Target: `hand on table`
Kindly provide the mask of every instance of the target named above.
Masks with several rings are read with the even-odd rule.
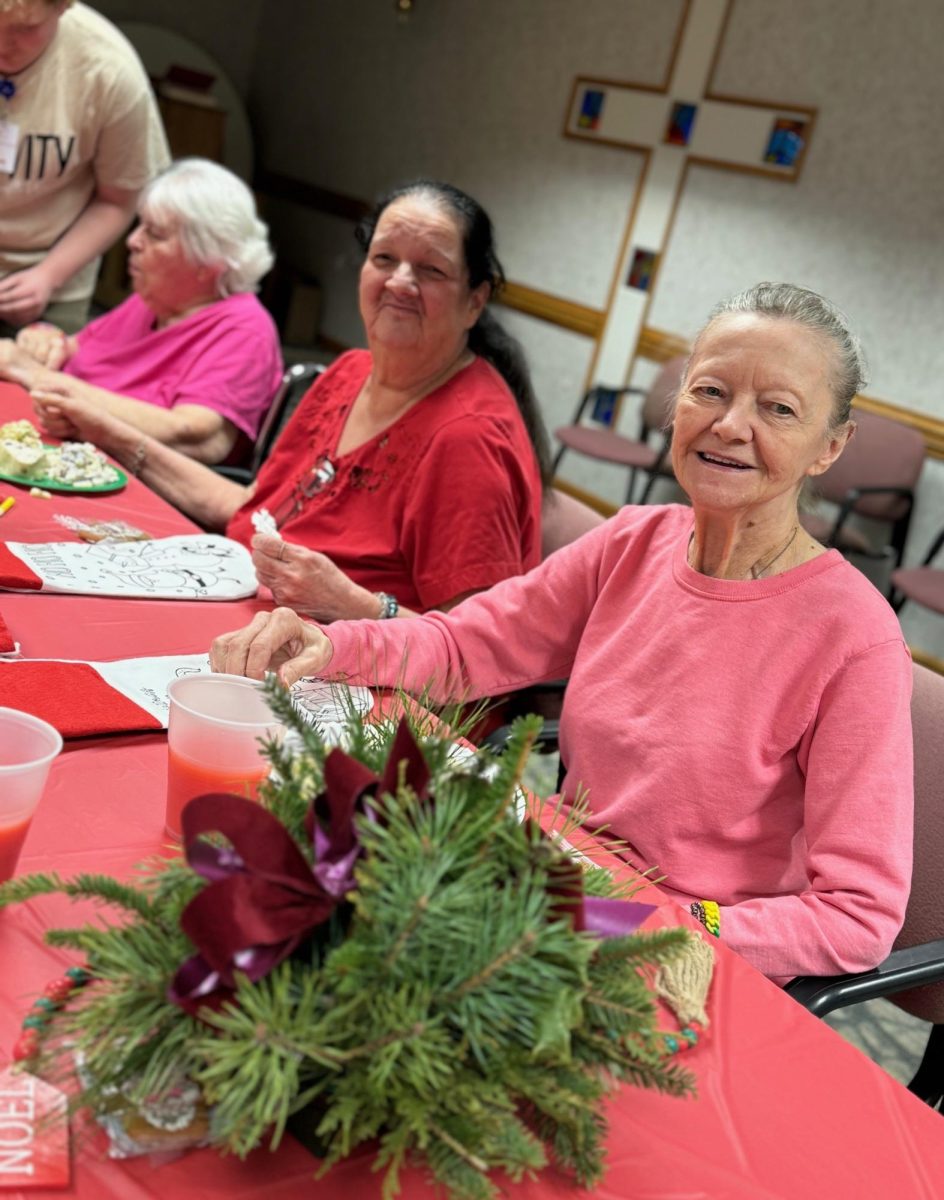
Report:
[[[75,350],[72,341],[64,331],[53,325],[41,322],[29,325],[19,331],[16,336],[16,346],[40,365],[52,371],[58,371]]]
[[[260,680],[267,671],[276,671],[279,679],[287,687],[303,677],[319,674],[328,664],[333,652],[330,642],[320,629],[305,622],[291,609],[280,607],[269,613],[258,613],[246,628],[215,638],[210,651],[210,667],[215,672],[241,675]]]
[[[252,559],[259,582],[271,590],[276,603],[325,621],[352,619],[377,616],[378,601],[370,592],[356,584],[326,555],[267,534],[257,534],[251,539]]]
[[[0,316],[13,325],[25,325],[38,319],[47,306],[54,286],[43,267],[39,264],[8,275],[0,281]]]
[[[110,452],[120,433],[127,430],[125,423],[107,413],[86,396],[86,384],[58,372],[38,370],[30,389],[35,411],[45,431],[51,436],[89,441]]]

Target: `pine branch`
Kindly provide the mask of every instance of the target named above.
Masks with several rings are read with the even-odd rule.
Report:
[[[444,998],[446,1004],[454,1003],[473,991],[479,989],[495,975],[523,955],[529,954],[535,944],[536,936],[533,932],[528,931],[513,945],[509,947],[490,963],[476,974],[468,979]]]
[[[497,1191],[486,1172],[500,1168],[514,1180],[543,1166],[548,1146],[557,1162],[589,1187],[602,1177],[605,1127],[599,1104],[617,1079],[680,1095],[692,1089],[691,1078],[667,1053],[648,976],[679,953],[689,937],[683,930],[659,930],[606,941],[575,932],[569,919],[556,914],[547,883],[562,850],[554,842],[561,829],[577,839],[588,811],[583,797],[570,814],[559,808],[550,843],[533,825],[518,825],[513,800],[540,719],[516,721],[507,754],[496,762],[486,753],[457,762],[450,739],[463,725],[457,707],[440,723],[401,697],[430,773],[429,795],[420,800],[401,773],[393,794],[381,795],[356,822],[361,844],[354,891],[292,956],[255,984],[239,976],[233,1000],[195,1020],[166,999],[168,978],[194,950],[178,926],[183,907],[206,883],[180,858],[147,863],[136,886],[89,874],[66,883],[51,873],[0,886],[0,906],[55,892],[107,903],[125,916],[120,925],[49,931],[48,942],[86,954],[94,982],[52,1015],[40,1058],[44,1069],[57,1070],[78,1045],[88,1070],[79,1099],[99,1112],[108,1109],[118,1088],[124,1105],[163,1096],[184,1076],[196,1081],[211,1109],[211,1140],[243,1157],[262,1143],[277,1145],[290,1115],[312,1100],[318,1107],[308,1118],[327,1147],[325,1166],[344,1158],[357,1146],[379,1138],[384,1197],[396,1195],[402,1164],[418,1155],[454,1200],[492,1200]],[[303,827],[312,799],[324,790],[325,738],[296,712],[287,692],[269,683],[272,708],[294,732],[298,742],[265,747],[277,777],[262,787],[264,805],[282,822],[310,863],[313,849]],[[383,773],[398,721],[390,715],[365,726],[351,709],[346,733],[348,752],[379,776]],[[624,895],[627,888],[595,867],[584,874],[585,894]]]
[[[57,874],[36,874],[22,878],[13,879],[0,885],[0,909],[15,903],[25,902],[37,896],[59,892],[63,886],[63,882]]]

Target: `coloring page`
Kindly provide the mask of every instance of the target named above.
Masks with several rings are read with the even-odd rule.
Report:
[[[169,703],[166,688],[173,679],[192,674],[210,674],[208,655],[177,655],[90,663],[106,681],[167,726]],[[348,712],[352,711],[364,716],[373,706],[373,696],[367,688],[354,687],[312,679],[302,679],[292,686],[292,697],[296,707],[308,723],[319,727],[328,741],[334,743]]]
[[[188,655],[179,654],[107,661],[69,660],[28,660],[32,663],[47,662],[85,662],[95,670],[111,688],[127,697],[166,727],[169,713],[168,685],[175,679],[188,675],[210,673],[208,654]],[[296,707],[307,722],[318,727],[329,744],[338,744],[347,712],[355,712],[362,717],[371,711],[374,696],[368,689],[306,678],[298,681],[291,689]],[[81,697],[76,697],[76,702],[81,704]]]
[[[138,542],[80,544],[72,543],[7,543],[7,548],[42,580],[42,590],[48,592],[164,599],[188,599],[231,600],[255,595],[257,582],[249,551],[237,542],[215,534],[192,534]]]

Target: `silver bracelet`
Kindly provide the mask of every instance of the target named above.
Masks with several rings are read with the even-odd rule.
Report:
[[[399,606],[397,599],[390,593],[380,592],[376,594],[381,606],[377,619],[388,619],[398,616]]]

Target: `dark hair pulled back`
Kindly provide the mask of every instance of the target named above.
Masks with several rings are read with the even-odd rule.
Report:
[[[366,254],[381,215],[391,203],[408,196],[424,196],[447,211],[460,229],[469,288],[474,290],[484,283],[489,284],[489,301],[495,297],[505,282],[504,271],[496,251],[492,222],[484,208],[470,196],[452,185],[436,180],[422,178],[398,186],[383,196],[371,212],[358,223],[355,237]],[[524,351],[518,341],[506,331],[486,306],[468,336],[469,349],[489,362],[505,380],[517,403],[537,458],[543,484],[550,479],[550,452],[548,435],[540,413]]]

